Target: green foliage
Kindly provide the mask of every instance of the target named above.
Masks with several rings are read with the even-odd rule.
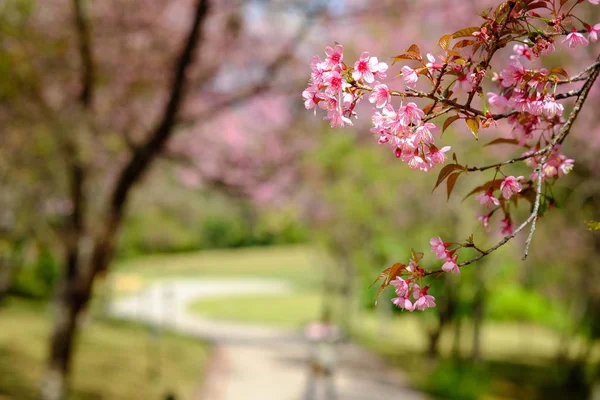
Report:
[[[455,361],[444,360],[439,363],[433,372],[424,379],[421,386],[426,391],[441,398],[448,399],[474,400],[482,398],[482,395],[487,392],[490,384],[490,378],[483,369],[472,364]]]
[[[54,286],[60,272],[59,264],[57,258],[48,247],[42,247],[39,252],[35,263],[19,267],[16,272],[10,290],[11,294],[18,296],[35,299],[46,299],[51,296]]]
[[[568,313],[560,305],[553,302],[548,298],[535,291],[526,289],[516,285],[505,284],[490,293],[487,308],[487,315],[490,319],[502,321],[524,321],[531,322],[557,329],[564,329],[569,322]]]

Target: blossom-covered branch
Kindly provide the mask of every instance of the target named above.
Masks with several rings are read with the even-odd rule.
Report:
[[[509,0],[482,14],[484,21],[480,26],[468,27],[441,37],[438,42],[441,54],[423,54],[415,43],[394,58],[394,62],[405,61],[415,65],[403,65],[400,70],[405,90],[391,90],[385,82],[389,65],[364,51],[354,64],[345,64],[343,45],[326,48],[326,59],[313,57],[310,85],[303,93],[306,109],[324,109],[332,127],[352,126],[352,119],[357,117],[356,106],[366,95],[373,108],[371,131],[381,143],[391,147],[395,155],[411,169],[427,172],[444,163],[450,147],[436,144],[436,132],[443,131],[458,120],[462,120],[477,140],[480,130],[496,126],[499,120],[505,119],[512,128],[513,138],[497,138],[486,145],[510,144],[526,148],[520,155],[481,167],[460,164],[455,152],[453,162],[440,168],[435,188],[445,182],[449,199],[458,179],[470,172],[494,171],[491,179],[473,189],[466,197],[477,194],[476,200],[489,210],[477,218],[489,232],[493,215],[501,214],[500,229],[503,238],[488,250],[482,250],[474,244],[472,236],[464,243],[443,242],[440,237],[431,239],[431,249],[443,263],[440,269],[427,272],[418,265],[424,254],[413,251],[408,264],[398,263],[384,271],[379,278],[383,280],[380,292],[388,285],[395,286],[398,297],[392,300],[399,307],[411,311],[435,306],[435,299],[427,293],[428,285],[422,284],[425,277],[446,272],[460,273],[460,267],[472,264],[500,248],[528,226],[530,230],[525,246],[525,259],[535,230],[538,216],[555,205],[554,197],[545,193],[555,181],[573,168],[574,161],[561,153],[561,145],[569,133],[600,71],[600,59],[571,78],[564,68],[557,66],[549,70],[540,66],[539,59],[556,51],[555,40],[564,35],[560,43],[570,49],[597,42],[600,24],[589,25],[573,13],[583,1],[574,1],[568,11],[563,11],[564,0]],[[512,217],[521,198],[532,204],[529,216],[515,229]],[[533,170],[528,177],[506,174],[503,168],[521,160]],[[509,65],[494,72],[497,57],[511,43],[512,47]],[[459,263],[458,252],[464,248],[473,248],[480,253],[475,257]],[[563,118],[564,106],[560,101],[576,97],[574,106],[567,119]],[[581,88],[557,93],[560,84],[585,81]],[[441,127],[431,122],[441,116],[447,116]],[[396,96],[401,99],[397,110],[391,103]],[[485,92],[483,85],[495,85],[496,90]],[[409,99],[430,104],[419,105]],[[423,90],[419,86],[428,85],[430,89]],[[598,0],[587,0],[597,6]]]

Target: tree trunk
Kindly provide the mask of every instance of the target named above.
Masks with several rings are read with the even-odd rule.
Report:
[[[12,272],[12,264],[10,261],[9,257],[3,254],[0,254],[0,303],[4,299],[8,292],[10,288],[12,279],[11,280]]]
[[[438,316],[438,325],[436,329],[429,333],[428,355],[430,359],[435,359],[439,352],[439,340],[444,328],[451,323],[455,319],[458,305],[455,293],[455,282],[446,279],[446,289],[444,301],[442,301],[443,306],[440,308]]]
[[[70,367],[73,352],[76,340],[77,329],[81,314],[86,308],[89,298],[89,292],[82,291],[77,296],[73,290],[78,282],[71,280],[65,280],[65,283],[69,286],[60,291],[55,306],[54,324],[50,344],[50,352],[47,371],[42,383],[41,400],[61,400],[66,398],[67,388],[67,378]]]

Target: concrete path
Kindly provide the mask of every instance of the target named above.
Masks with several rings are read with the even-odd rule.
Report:
[[[308,361],[310,346],[300,333],[267,327],[208,320],[191,313],[186,309],[190,301],[202,298],[212,298],[244,294],[288,294],[291,290],[286,281],[245,279],[238,282],[227,280],[184,279],[160,281],[139,293],[115,300],[110,307],[110,312],[115,317],[149,323],[162,328],[193,336],[216,343],[216,350],[202,390],[197,399],[212,400],[303,400],[308,376]],[[420,400],[426,398],[409,388],[401,375],[388,369],[377,357],[352,344],[339,344],[337,348],[338,367],[334,379],[338,400],[366,400],[393,399]]]

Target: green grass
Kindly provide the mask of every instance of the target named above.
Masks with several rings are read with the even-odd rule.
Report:
[[[190,305],[190,309],[195,313],[203,317],[219,320],[228,320],[290,328],[299,328],[320,317],[321,299],[317,293],[294,293],[289,295],[238,296],[226,298],[212,299],[205,299],[194,302]]]
[[[129,279],[133,276],[137,277],[139,284],[144,285],[161,278],[189,277],[208,278],[218,277],[223,279],[248,277],[257,278],[286,279],[298,290],[314,290],[320,283],[322,275],[320,268],[327,260],[312,247],[304,245],[239,249],[213,250],[181,254],[171,254],[147,256],[118,262],[115,269],[116,273],[115,279]]]
[[[147,329],[133,324],[103,321],[85,321],[82,327],[72,369],[72,399],[100,400],[133,399],[163,399],[168,391],[176,393],[178,399],[190,399],[201,384],[202,373],[209,354],[208,346],[197,341],[169,334],[151,335]],[[44,371],[50,319],[45,306],[12,300],[0,308],[0,399],[30,400],[37,399],[40,379]]]

